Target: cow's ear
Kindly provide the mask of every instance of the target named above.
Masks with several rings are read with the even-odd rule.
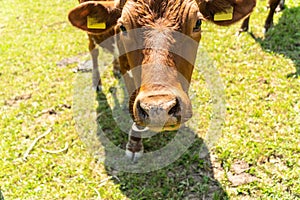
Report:
[[[115,7],[114,2],[115,1],[89,1],[80,4],[70,11],[68,17],[72,25],[89,33],[94,34],[99,34],[115,26],[117,22],[117,21],[121,15],[121,11],[120,9]]]
[[[205,18],[210,21],[214,22],[215,24],[222,25],[229,25],[242,19],[249,15],[253,10],[256,4],[256,0],[198,0],[200,11],[204,17]]]

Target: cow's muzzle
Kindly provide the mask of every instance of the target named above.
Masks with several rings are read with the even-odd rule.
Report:
[[[140,126],[148,127],[151,130],[156,131],[173,130],[177,130],[180,126],[183,119],[189,118],[192,116],[183,116],[185,106],[183,104],[181,98],[178,97],[172,94],[160,94],[156,95],[138,96],[135,102],[134,109],[134,116],[136,123]]]

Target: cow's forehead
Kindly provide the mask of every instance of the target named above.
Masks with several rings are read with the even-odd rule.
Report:
[[[134,22],[141,26],[158,21],[165,19],[166,21],[173,22],[175,26],[177,24],[186,21],[181,19],[187,14],[185,13],[192,5],[195,9],[197,6],[196,0],[137,0],[139,1],[133,0],[128,0],[125,5],[123,9],[122,19],[123,21]]]

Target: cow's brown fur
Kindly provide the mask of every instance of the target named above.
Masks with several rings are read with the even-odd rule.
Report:
[[[136,12],[134,15],[138,20],[139,25],[141,26],[145,26],[145,25],[149,26],[153,25],[154,22],[159,19],[163,19],[168,20],[163,22],[166,27],[171,27],[176,30],[181,25],[182,19],[181,21],[182,15],[184,10],[181,8],[184,8],[187,1],[177,0],[168,1],[162,0],[139,0],[136,4]]]
[[[185,121],[191,117],[191,106],[186,93],[188,88],[178,81],[178,76],[184,76],[189,83],[193,68],[193,64],[187,62],[172,53],[171,48],[176,42],[172,35],[174,31],[179,31],[189,36],[189,32],[183,31],[183,23],[192,19],[187,19],[188,15],[184,14],[190,5],[194,3],[197,6],[193,0],[174,0],[164,1],[142,0],[138,0],[134,2],[129,0],[130,6],[124,8],[125,10],[124,17],[121,16],[120,23],[125,23],[125,20],[130,21],[128,26],[132,29],[143,27],[148,29],[143,33],[144,47],[142,51],[138,50],[134,54],[128,54],[127,57],[129,65],[129,70],[136,66],[141,66],[141,86],[134,85],[139,90],[133,94],[138,96],[132,97],[134,105],[130,105],[132,115],[137,123],[144,126],[150,125],[140,117],[138,108],[139,104],[144,105],[143,103],[151,105],[150,101],[156,101],[160,102],[159,99],[167,99],[171,101],[178,97],[182,106],[181,116],[181,120]],[[166,127],[173,124],[176,128],[182,121],[177,121],[171,117],[166,123]],[[198,42],[200,39],[200,31],[194,39]],[[193,49],[192,53],[195,59],[197,49]],[[142,58],[142,60],[136,60],[136,57]]]
[[[232,20],[222,21],[215,21],[213,22],[219,25],[229,25],[240,20],[244,18],[251,13],[256,4],[256,0],[198,0],[199,8],[200,6],[200,11],[206,19],[213,21],[213,18],[216,13],[224,12],[231,7],[234,7],[233,19]]]
[[[159,131],[173,129],[178,129],[182,123],[188,120],[192,115],[191,103],[187,94],[197,52],[198,43],[201,37],[201,28],[195,25],[201,23],[201,19],[206,19],[220,25],[229,25],[250,14],[256,2],[255,0],[126,0],[116,0],[114,7],[106,3],[88,2],[82,1],[81,5],[70,12],[69,18],[73,25],[78,27],[88,32],[90,41],[89,48],[92,53],[95,70],[97,63],[97,56],[98,52],[94,51],[95,44],[99,44],[113,34],[113,29],[118,33],[122,31],[118,38],[121,42],[118,43],[119,50],[125,52],[119,56],[120,66],[130,97],[130,111],[136,124],[132,128],[127,150],[134,154],[142,151],[143,147],[141,141],[137,136],[141,127],[148,127]],[[115,15],[120,15],[118,22],[107,22],[110,26],[105,30],[96,30],[87,28],[86,23],[86,16],[90,14],[97,13],[99,18],[104,19],[99,12],[106,13],[108,19],[114,19]],[[232,19],[221,21],[213,21],[215,13],[224,12],[230,7],[234,7]],[[135,44],[142,43],[143,48],[137,48],[130,51],[125,51]],[[174,37],[175,33],[180,33],[180,39]],[[133,72],[133,77],[128,76],[128,72]],[[77,15],[83,15],[81,19],[77,19]],[[102,4],[107,6],[103,9]],[[110,47],[103,46],[109,50]],[[134,70],[139,67],[141,70]]]
[[[270,9],[267,17],[265,21],[264,30],[266,33],[273,25],[273,17],[276,10],[281,11],[284,7],[284,0],[269,0],[268,2],[268,6]],[[243,22],[239,31],[239,33],[248,31],[249,27],[249,23],[250,17],[249,15]]]
[[[88,48],[90,52],[92,57],[93,71],[93,88],[97,90],[101,90],[102,83],[101,82],[100,74],[98,68],[98,57],[99,53],[97,48],[97,44],[112,53],[114,52],[114,47],[112,42],[102,42],[109,38],[113,38],[112,37],[115,33],[114,26],[116,22],[116,18],[119,18],[121,14],[121,6],[123,6],[125,2],[124,0],[116,2],[113,0],[96,0],[94,1],[103,2],[107,2],[105,4],[108,9],[108,13],[104,16],[101,18],[104,18],[108,26],[108,28],[103,30],[99,30],[99,32],[95,33],[90,33],[87,28],[88,39],[89,41]],[[113,71],[115,76],[119,76],[119,63],[117,59],[115,59],[113,65]],[[88,2],[92,0],[79,0],[79,4],[86,5],[83,3]],[[86,22],[86,20],[77,20],[80,21],[80,26],[85,26]],[[79,13],[72,16],[72,21],[76,17],[81,14],[80,11]],[[93,13],[89,13],[89,15],[93,15]],[[86,13],[83,14],[87,15]]]

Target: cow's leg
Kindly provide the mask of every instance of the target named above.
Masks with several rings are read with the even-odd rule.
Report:
[[[126,156],[134,162],[138,162],[137,161],[143,154],[144,149],[142,141],[142,133],[148,129],[142,127],[138,127],[134,122],[129,133],[129,137],[128,142],[126,146]],[[130,69],[126,55],[123,55],[119,57],[120,69],[120,71],[123,76],[125,84],[129,97],[129,109],[132,115],[132,109],[134,100],[136,96],[136,92],[138,88],[135,83],[133,77],[132,71]]]
[[[117,38],[119,38],[115,36],[114,38],[113,51],[114,60],[113,63],[113,74],[115,78],[121,78],[121,72],[120,59],[119,61],[120,54],[118,44]]]
[[[141,131],[135,130],[133,127],[130,131],[129,136],[129,140],[126,146],[126,156],[134,162],[138,162],[136,161],[141,157],[142,157],[144,149],[143,146],[141,134]]]
[[[247,32],[249,28],[249,24],[250,16],[249,16],[245,19],[244,20],[240,28],[239,33],[239,34],[243,32]]]
[[[120,78],[121,76],[120,67],[119,60],[115,58],[113,62],[113,74],[115,77],[116,78]]]
[[[98,61],[99,51],[91,35],[87,35],[89,36],[89,48],[92,59],[92,68],[93,66],[92,71],[92,88],[96,91],[102,91],[102,86],[101,82],[99,69],[98,66]]]
[[[137,126],[134,122],[133,124],[129,134],[129,140],[126,146],[126,156],[130,158],[133,162],[137,162],[138,159],[142,157],[144,149],[142,141],[142,133],[149,130],[147,129],[149,128],[141,127]]]
[[[273,27],[273,18],[276,8],[279,4],[280,0],[269,0],[269,5],[270,9],[269,13],[265,22],[265,26],[264,27],[266,33],[272,25]]]
[[[279,5],[277,6],[275,11],[278,12],[282,11],[282,9],[283,11],[285,7],[284,3],[285,5],[285,0],[280,0]]]
[[[94,90],[98,91],[102,91],[102,86],[101,82],[99,69],[98,66],[98,58],[99,52],[98,48],[94,48],[91,52],[93,66],[92,73],[92,86]]]

